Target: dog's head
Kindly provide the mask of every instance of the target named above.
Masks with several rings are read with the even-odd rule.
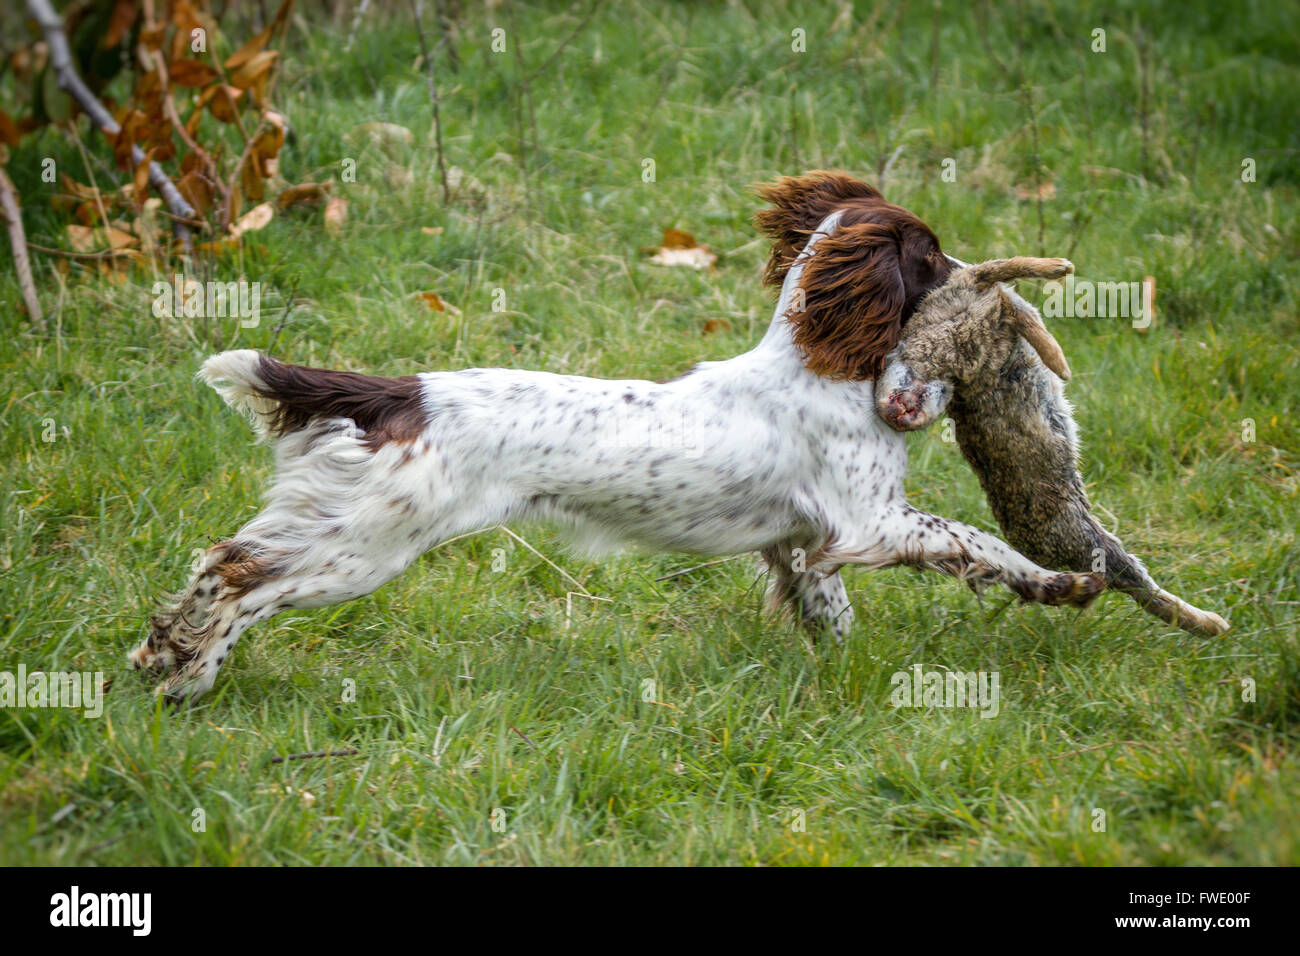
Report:
[[[1045,365],[1065,381],[1071,376],[1063,352],[1035,309],[1007,292],[998,284],[1018,278],[1059,278],[1074,270],[1069,260],[1021,257],[987,262],[954,271],[947,282],[924,299],[911,319],[898,347],[889,356],[884,370],[875,383],[876,406],[881,419],[899,431],[915,430],[930,425],[942,414],[954,392],[972,388],[985,391],[995,388],[1023,338],[1034,350]]]
[[[756,226],[774,239],[764,278],[766,283],[779,286],[820,223],[833,213],[841,213],[835,231],[820,238],[798,281],[801,293],[787,317],[793,327],[795,343],[805,355],[808,369],[830,378],[856,380],[876,378],[887,355],[897,345],[904,325],[926,292],[943,283],[952,270],[932,229],[909,211],[886,201],[875,188],[841,172],[814,171],[800,177],[787,177],[755,187],[758,196],[773,206],[757,213]]]

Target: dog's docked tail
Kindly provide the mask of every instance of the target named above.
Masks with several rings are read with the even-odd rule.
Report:
[[[417,437],[426,424],[421,397],[421,382],[417,375],[390,378],[287,364],[251,349],[227,351],[209,358],[197,375],[231,406],[248,417],[261,438],[274,439],[304,428],[313,420],[348,419],[364,432],[366,445],[373,451],[389,440],[407,441]]]

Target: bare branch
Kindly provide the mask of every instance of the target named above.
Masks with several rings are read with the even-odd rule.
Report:
[[[32,274],[17,191],[4,169],[0,166],[0,216],[6,221],[19,287],[30,319],[37,332],[45,332],[45,324]]]

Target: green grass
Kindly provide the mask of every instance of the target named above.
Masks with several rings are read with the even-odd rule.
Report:
[[[281,162],[288,181],[338,176],[342,157],[359,162],[344,235],[328,237],[317,214],[286,214],[215,266],[215,276],[264,282],[263,323],[154,318],[148,269],[116,283],[37,259],[52,336],[27,331],[12,270],[1,271],[3,400],[0,404],[0,670],[100,670],[113,681],[100,720],[68,710],[0,710],[0,864],[661,863],[1294,864],[1300,862],[1300,652],[1300,409],[1297,251],[1300,247],[1300,28],[1289,4],[1196,2],[1110,7],[945,4],[933,60],[929,3],[838,19],[832,4],[644,4],[607,6],[530,86],[536,121],[520,120],[518,62],[488,50],[490,28],[504,25],[531,69],[548,59],[585,7],[535,6],[463,23],[461,73],[440,75],[446,153],[470,185],[450,207],[441,202],[416,39],[401,18],[368,20],[347,54],[342,34],[314,15],[294,26],[278,97],[296,129]],[[375,595],[336,608],[283,615],[245,637],[208,698],[179,714],[165,711],[125,661],[157,596],[182,585],[192,550],[228,534],[256,512],[271,456],[193,374],[206,354],[236,346],[268,348],[294,361],[390,374],[478,365],[661,379],[756,343],[771,316],[745,183],[815,167],[840,167],[870,178],[901,143],[884,188],[935,226],[949,252],[968,259],[1015,253],[1071,256],[1083,278],[1159,281],[1159,319],[1144,335],[1120,319],[1061,319],[1052,324],[1070,359],[1089,490],[1099,511],[1168,589],[1231,618],[1234,630],[1211,642],[1170,630],[1115,594],[1083,613],[1009,605],[1002,590],[978,599],[950,579],[901,571],[847,574],[859,621],[846,644],[810,646],[789,621],[764,614],[752,563],[741,559],[656,583],[655,577],[696,564],[689,555],[576,559],[548,528],[515,529],[602,601],[583,599],[555,569],[499,531],[445,545]],[[917,506],[996,529],[974,477],[937,429],[911,438],[911,495]],[[890,676],[911,666],[999,672],[1003,705],[995,720],[964,710],[891,708]],[[53,130],[24,141],[10,162],[35,243],[61,242],[38,170],[43,156],[85,181],[76,146]],[[667,227],[685,228],[724,254],[713,273],[657,269],[637,254]],[[389,155],[344,141],[354,125],[375,120],[408,125],[416,142]],[[1016,194],[1039,170],[1056,188],[1041,210]],[[271,764],[272,755],[346,747],[356,755]],[[414,294],[435,290],[464,313],[432,313]],[[1107,53],[1089,52],[1092,28],[1107,29]],[[808,53],[790,52],[793,28],[806,29]],[[1257,182],[1240,181],[1242,158],[1257,160]],[[641,181],[642,158],[656,160],[656,182]],[[943,159],[956,158],[957,181],[942,181]]]

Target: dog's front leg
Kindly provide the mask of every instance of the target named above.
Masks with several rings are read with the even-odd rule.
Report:
[[[966,524],[928,514],[906,506],[885,512],[872,533],[861,535],[859,540],[834,542],[818,555],[818,565],[853,563],[874,567],[909,565],[938,571],[962,579],[976,588],[991,582],[1001,582],[1025,600],[1051,605],[1088,606],[1104,587],[1104,579],[1095,573],[1058,573],[1038,566],[995,537]]]
[[[854,613],[838,568],[808,569],[809,549],[783,542],[764,549],[761,554],[770,574],[767,594],[769,607],[775,609],[788,604],[814,639],[827,632],[839,643],[850,630],[854,620]]]

